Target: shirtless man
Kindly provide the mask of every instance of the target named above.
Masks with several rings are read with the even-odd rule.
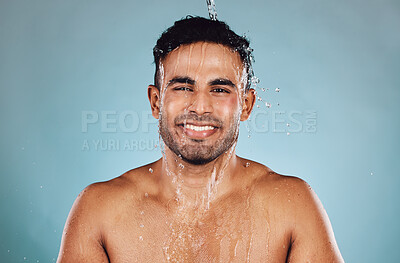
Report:
[[[298,178],[280,175],[263,165],[234,155],[240,121],[248,119],[255,101],[255,91],[250,86],[252,71],[249,44],[246,39],[237,35],[222,22],[199,18],[189,17],[180,21],[163,33],[154,49],[156,67],[155,84],[148,87],[148,94],[153,116],[159,120],[159,131],[164,144],[163,157],[155,162],[132,170],[110,181],[89,185],[79,196],[73,206],[65,226],[58,262],[113,262],[257,262],[343,262],[327,215],[316,195],[307,183]]]

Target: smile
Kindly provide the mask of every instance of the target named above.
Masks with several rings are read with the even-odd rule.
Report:
[[[191,139],[200,140],[206,139],[214,134],[218,129],[219,128],[208,124],[201,125],[197,123],[196,124],[182,124],[177,126],[181,127],[181,128],[184,135]]]
[[[198,126],[190,124],[188,124],[183,127],[186,129],[190,129],[196,131],[204,131],[213,130],[216,128],[212,126]]]

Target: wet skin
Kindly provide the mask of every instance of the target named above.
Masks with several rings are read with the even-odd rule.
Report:
[[[89,185],[78,197],[73,206],[65,226],[58,262],[343,262],[335,241],[328,217],[318,198],[309,186],[299,178],[279,175],[264,165],[235,156],[235,145],[239,120],[244,120],[248,118],[254,104],[254,91],[243,92],[242,74],[243,70],[239,55],[220,45],[200,42],[180,47],[169,54],[163,61],[164,72],[161,89],[149,85],[148,93],[154,117],[163,119],[160,125],[166,146],[164,155],[160,160],[130,171],[110,181]],[[191,159],[212,159],[206,164],[192,164]],[[220,155],[214,159],[213,153],[221,151]],[[181,115],[188,116],[187,121],[182,121]],[[177,153],[182,154],[183,160],[178,157]]]
[[[154,117],[159,118],[160,108],[162,103],[160,123],[161,127],[160,132],[167,146],[174,151],[176,155],[181,154],[184,159],[213,159],[229,149],[237,138],[239,119],[245,120],[251,110],[254,99],[254,90],[249,91],[245,96],[243,89],[242,77],[243,67],[239,56],[222,45],[203,43],[183,46],[171,52],[163,62],[165,71],[161,91],[154,87],[149,86],[149,93]],[[242,112],[242,104],[248,109]],[[204,168],[200,169],[204,172]]]

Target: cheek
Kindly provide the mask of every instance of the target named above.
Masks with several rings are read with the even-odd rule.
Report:
[[[240,110],[241,109],[238,97],[232,96],[228,97],[230,98],[225,98],[222,100],[217,100],[214,104],[214,108],[216,112],[217,112],[223,116],[229,116],[236,115]]]
[[[162,110],[163,112],[169,120],[173,120],[177,115],[182,113],[184,110],[186,104],[187,106],[186,100],[181,97],[173,96],[165,96],[164,100],[163,101],[163,105]]]

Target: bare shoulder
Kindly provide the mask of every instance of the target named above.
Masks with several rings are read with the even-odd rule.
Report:
[[[251,163],[255,168],[253,186],[255,199],[259,201],[257,205],[262,205],[268,211],[271,222],[277,230],[279,229],[286,233],[290,233],[291,246],[288,257],[290,262],[307,262],[312,259],[316,262],[343,262],[341,255],[336,242],[329,218],[321,202],[316,194],[307,182],[297,177],[281,175],[262,165],[257,163]]]
[[[273,171],[264,165],[255,162],[250,165],[253,165],[255,169],[255,178],[252,182],[252,186],[254,190],[254,196],[259,199],[261,199],[271,212],[277,215],[281,218],[285,218],[285,222],[292,228],[301,226],[303,224],[307,224],[318,218],[318,220],[324,221],[329,220],[320,200],[309,184],[304,180],[298,177],[279,174]]]
[[[153,164],[149,164],[128,171],[121,175],[113,179],[107,181],[94,183],[88,186],[80,193],[75,202],[74,206],[78,205],[80,207],[84,208],[85,213],[89,213],[98,218],[104,213],[104,216],[109,215],[111,210],[117,209],[127,203],[131,205],[141,196],[142,192],[146,190],[146,187],[151,187],[152,183],[152,178],[147,175],[149,168],[147,168]]]
[[[96,226],[100,229],[104,229],[104,222],[108,222],[112,221],[114,216],[128,207],[129,207],[129,210],[135,209],[135,204],[139,203],[144,192],[153,187],[156,181],[155,176],[149,176],[149,167],[153,167],[157,166],[157,162],[155,162],[130,170],[115,178],[107,181],[94,183],[86,187],[78,196],[71,210],[69,218],[74,218],[79,217],[80,219],[91,223],[91,225]]]
[[[125,214],[127,207],[131,210],[135,208],[135,204],[139,203],[139,198],[141,187],[139,183],[147,183],[144,174],[145,166],[129,171],[118,177],[108,181],[104,182],[95,183],[88,186],[79,194],[74,203],[67,219],[65,226],[61,244],[58,262],[109,262],[105,248],[105,235],[110,227],[118,216]]]
[[[106,181],[102,182],[98,182],[91,184],[84,189],[77,197],[76,202],[87,204],[89,205],[94,203],[99,204],[92,208],[99,208],[99,205],[105,205],[110,202],[125,190],[130,187],[135,187],[134,181],[129,178],[128,174],[133,172],[129,171],[113,179]]]
[[[250,184],[259,197],[266,198],[271,201],[272,199],[279,203],[280,206],[284,204],[299,207],[300,210],[311,203],[319,206],[320,202],[317,196],[309,184],[301,178],[293,176],[283,175],[276,172],[264,165],[250,160],[242,159],[243,162],[245,162],[249,169],[250,176],[245,175],[250,179]]]

